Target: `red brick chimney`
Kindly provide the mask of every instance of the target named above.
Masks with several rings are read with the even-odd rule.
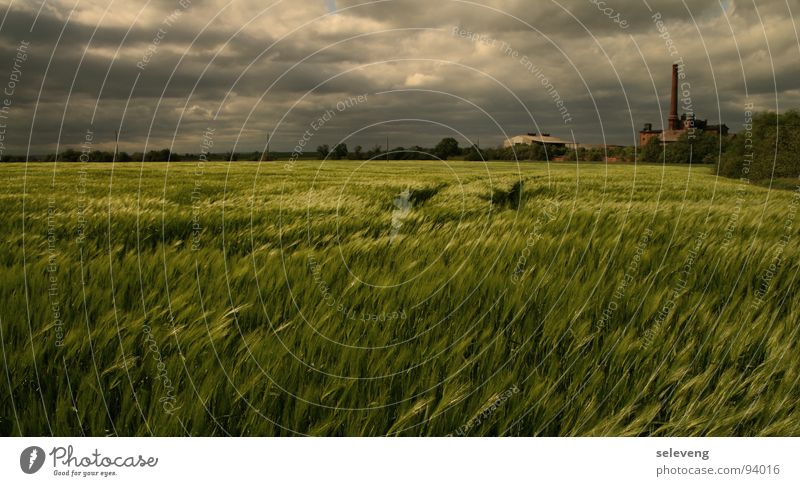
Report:
[[[668,128],[671,130],[680,130],[680,122],[677,111],[678,111],[678,65],[673,63],[672,70],[672,84],[671,97],[670,112],[668,122]]]

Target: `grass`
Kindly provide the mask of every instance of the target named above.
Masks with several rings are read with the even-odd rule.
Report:
[[[4,435],[507,435],[610,436],[798,435],[800,426],[797,282],[799,263],[796,191],[773,191],[715,177],[709,167],[628,166],[439,162],[302,162],[289,169],[281,163],[211,163],[189,164],[7,164],[2,167],[0,301],[1,354],[0,433]],[[408,211],[394,199],[410,190]]]

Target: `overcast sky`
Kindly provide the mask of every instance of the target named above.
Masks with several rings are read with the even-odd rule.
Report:
[[[81,146],[87,130],[94,131],[94,148],[111,148],[114,129],[120,128],[122,150],[138,151],[171,147],[178,152],[200,152],[207,129],[217,151],[262,149],[273,132],[272,150],[291,150],[305,134],[308,147],[345,141],[350,147],[379,144],[431,146],[444,136],[455,136],[463,146],[479,140],[482,146],[501,144],[505,136],[541,131],[587,143],[633,144],[644,122],[660,127],[668,115],[671,63],[684,60],[688,96],[682,101],[701,118],[739,130],[748,100],[759,110],[786,110],[800,106],[800,47],[794,15],[800,15],[800,0],[661,1],[653,0],[486,1],[410,0],[294,0],[290,1],[248,0],[13,0],[2,9],[0,56],[0,103],[9,105],[5,120],[5,153],[40,153]],[[16,54],[24,41],[29,43],[25,61]],[[663,19],[660,31],[653,16]]]

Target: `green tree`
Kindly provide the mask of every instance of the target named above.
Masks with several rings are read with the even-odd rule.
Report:
[[[639,152],[640,161],[648,163],[658,163],[663,161],[663,147],[659,138],[657,137],[652,137]]]
[[[665,145],[665,159],[667,163],[678,164],[690,163],[694,164],[709,163],[715,163],[721,151],[725,149],[726,145],[726,139],[720,137],[714,133],[708,132],[698,131],[691,135],[685,132],[676,142]]]
[[[479,161],[486,160],[484,155],[480,148],[476,145],[472,145],[471,147],[466,150],[465,161]]]
[[[526,159],[534,161],[544,161],[548,159],[548,155],[553,156],[546,152],[544,145],[534,143],[530,145],[528,149],[528,153]]]
[[[445,160],[449,157],[453,156],[460,155],[460,151],[458,141],[451,137],[448,137],[441,140],[437,145],[434,150],[434,154],[441,159]]]
[[[637,149],[634,145],[629,146],[625,146],[621,151],[620,155],[623,161],[630,162],[634,162],[638,154]]]
[[[343,144],[337,144],[333,149],[331,153],[331,158],[338,160],[346,158],[348,154],[348,150],[347,145],[342,143]]]
[[[371,149],[366,153],[366,157],[369,159],[374,159],[379,158],[380,154],[384,153],[382,147],[379,145],[374,145],[372,149]]]
[[[800,178],[800,157],[796,154],[800,153],[800,112],[794,110],[781,114],[770,112],[753,114],[752,131],[741,131],[729,144],[729,148],[720,159],[718,167],[720,174],[735,178],[745,178],[755,181],[767,181],[776,178]]]
[[[327,159],[330,153],[330,149],[327,144],[323,144],[323,145],[318,146],[316,150],[319,155],[321,159]]]

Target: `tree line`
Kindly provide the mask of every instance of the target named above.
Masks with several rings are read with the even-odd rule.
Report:
[[[767,112],[753,114],[751,123],[745,124],[745,131],[724,138],[712,132],[697,131],[691,136],[685,134],[676,142],[664,145],[655,137],[642,147],[615,147],[581,148],[574,150],[554,146],[528,145],[482,148],[476,145],[462,148],[456,139],[449,137],[443,138],[435,147],[429,148],[418,146],[398,147],[388,150],[378,145],[366,150],[358,144],[351,151],[346,144],[338,144],[332,147],[324,144],[317,147],[316,152],[305,154],[302,158],[317,158],[339,160],[368,160],[373,159],[404,160],[445,160],[454,158],[470,161],[504,161],[523,160],[538,161],[558,159],[603,162],[607,157],[616,161],[679,164],[716,164],[720,175],[757,181],[800,176],[800,112],[794,110],[779,114]],[[101,151],[82,152],[74,149],[68,149],[60,153],[29,157],[17,155],[4,156],[2,162],[38,161],[47,162],[109,162],[164,161],[199,160],[199,154],[178,154],[165,149],[134,153]],[[228,152],[203,154],[207,161],[276,160],[289,157],[292,153],[270,152]]]
[[[800,112],[792,110],[781,114],[767,112],[754,114],[750,126],[729,141],[727,148],[720,158],[717,167],[721,175],[734,178],[742,178],[757,182],[785,178],[800,178],[800,116]]]
[[[445,137],[434,148],[427,148],[416,145],[409,147],[400,146],[387,150],[377,145],[366,151],[359,145],[355,146],[351,152],[345,143],[338,144],[331,148],[326,144],[318,146],[316,152],[320,159],[346,160],[367,160],[385,158],[389,160],[446,160],[453,157],[459,157],[464,154],[464,150],[460,148],[457,140],[451,137]]]

